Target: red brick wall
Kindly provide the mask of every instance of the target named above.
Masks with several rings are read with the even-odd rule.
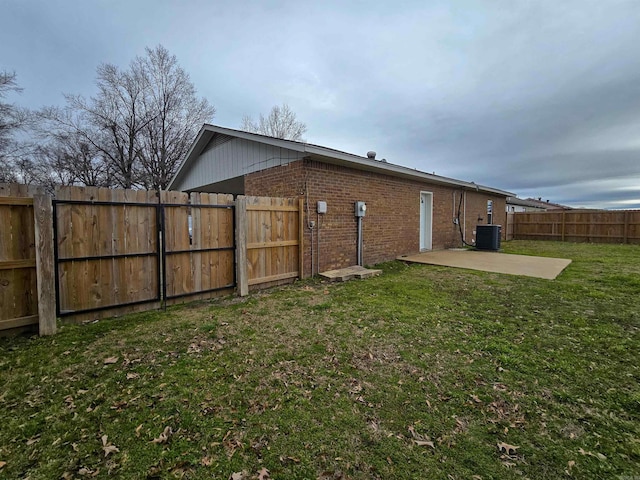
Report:
[[[319,234],[320,272],[357,264],[357,220],[354,214],[354,202],[365,201],[367,205],[366,215],[363,219],[363,259],[366,266],[393,259],[400,255],[419,252],[420,200],[420,191],[427,191],[433,193],[433,249],[441,249],[461,246],[458,228],[452,221],[458,209],[459,189],[420,182],[308,160],[304,160],[247,175],[245,179],[245,194],[250,195],[292,197],[304,197],[310,216],[305,212],[307,222],[311,220],[318,222],[315,205],[319,199],[328,203],[328,214],[320,216],[320,221],[314,230],[314,259],[313,272],[317,273],[318,250],[317,243]],[[486,203],[488,199],[493,199],[494,223],[499,223],[497,215],[505,215],[505,199],[475,192],[466,192],[466,239],[470,243],[478,216],[483,218],[483,223],[487,222]],[[305,277],[311,274],[311,230],[305,229]]]
[[[502,229],[503,239],[506,232],[506,197],[491,196],[485,193],[471,191],[467,191],[463,199],[461,210],[461,221],[466,225],[465,241],[472,244],[475,239],[474,231],[477,224],[488,224],[487,205],[487,200],[493,200],[493,212],[492,223],[502,225]],[[456,210],[458,206],[460,192],[458,191],[456,195]],[[465,207],[465,200],[466,202],[466,210]]]

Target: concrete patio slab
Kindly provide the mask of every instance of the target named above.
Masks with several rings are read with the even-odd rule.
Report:
[[[568,259],[518,255],[495,252],[456,249],[452,250],[433,251],[407,256],[401,256],[396,259],[407,262],[437,265],[461,268],[507,274],[527,276],[546,279],[555,279],[572,261]]]

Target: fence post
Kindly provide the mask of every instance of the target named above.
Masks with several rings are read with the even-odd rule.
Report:
[[[247,221],[247,207],[246,196],[238,195],[236,199],[236,226],[236,270],[237,288],[239,296],[244,296],[248,295],[247,250],[247,230],[248,226]]]
[[[562,228],[561,237],[561,241],[565,242],[565,212],[563,209],[562,214]]]
[[[34,211],[36,258],[36,269],[39,323],[39,335],[51,335],[56,333],[55,283],[54,276],[53,231],[53,212],[51,199],[48,195],[40,194],[35,194],[33,198],[34,204]]]
[[[305,223],[304,218],[304,199],[300,197],[299,202],[299,207],[298,211],[299,221],[299,257],[299,278],[302,279],[304,278],[304,227]]]
[[[629,212],[625,210],[624,215],[624,230],[623,234],[624,238],[623,239],[623,243],[625,244],[629,243],[628,241],[628,237],[629,217]]]

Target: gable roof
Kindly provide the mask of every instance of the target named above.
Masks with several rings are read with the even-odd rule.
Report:
[[[184,160],[169,184],[168,189],[175,188],[176,184],[180,183],[215,135],[218,134],[299,152],[301,156],[326,163],[339,165],[361,170],[380,173],[398,177],[495,194],[507,197],[516,195],[509,192],[490,187],[428,173],[383,161],[360,156],[330,148],[303,142],[282,139],[208,124],[204,124],[193,143]]]

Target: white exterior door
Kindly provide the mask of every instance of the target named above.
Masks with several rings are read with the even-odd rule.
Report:
[[[432,220],[433,194],[430,192],[420,192],[420,250],[423,251],[432,249]]]

